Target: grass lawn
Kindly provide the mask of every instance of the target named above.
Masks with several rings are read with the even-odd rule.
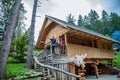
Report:
[[[20,76],[24,75],[26,71],[27,72],[28,71],[25,67],[25,63],[8,63],[7,65],[6,76],[7,78]]]
[[[18,77],[28,74],[32,73],[29,71],[31,70],[26,69],[25,67],[26,63],[20,63],[16,60],[10,57],[9,56],[6,70],[5,76],[7,79],[10,78],[14,77]],[[26,80],[37,80],[37,78],[33,78],[31,79],[23,79]]]

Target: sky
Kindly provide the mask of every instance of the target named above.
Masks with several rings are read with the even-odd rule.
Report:
[[[94,10],[99,14],[100,17],[101,15],[102,10],[104,10],[108,12],[108,13],[113,12],[115,12],[120,15],[120,0],[39,0],[38,5],[38,6],[42,6],[37,8],[37,12],[36,15],[41,17],[36,17],[35,28],[35,33],[34,38],[35,36],[35,42],[37,42],[37,39],[43,23],[45,15],[47,15],[55,17],[62,20],[66,20],[66,16],[71,13],[76,19],[78,18],[79,14],[83,16],[88,14],[92,8]],[[26,30],[29,26],[30,27],[32,12],[32,11],[34,0],[22,0],[22,3],[24,3],[25,8],[27,11],[27,13],[25,14],[27,18],[27,20],[25,20],[26,28]]]

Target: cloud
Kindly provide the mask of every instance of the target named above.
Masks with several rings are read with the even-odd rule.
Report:
[[[41,2],[37,4],[42,7],[38,7],[38,13],[44,14],[50,12],[48,13],[52,12],[56,5],[53,1],[54,0],[38,0]]]
[[[90,2],[88,3],[92,6],[90,7],[95,7],[102,4],[102,0],[85,0],[88,2]]]
[[[70,13],[76,17],[74,18],[78,18],[78,15],[81,14],[82,16],[87,15],[90,11],[91,9],[96,10],[99,15],[101,15],[101,12],[103,9],[107,11],[107,12],[111,12],[114,11],[118,13],[120,12],[120,1],[118,0],[108,0],[110,1],[106,0],[38,0],[41,1],[41,5],[39,2],[38,5],[42,7],[38,7],[37,11],[37,15],[42,17],[36,17],[36,21],[35,26],[36,24],[35,31],[35,40],[36,42],[39,33],[39,29],[40,30],[43,23],[44,18],[46,14],[60,19],[66,20],[66,16]],[[21,0],[25,3],[25,7],[27,11],[28,11],[26,15],[28,19],[26,22],[26,23],[28,26],[28,28],[31,22],[32,11],[34,0]]]

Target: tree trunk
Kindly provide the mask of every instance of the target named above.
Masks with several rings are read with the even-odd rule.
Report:
[[[34,4],[33,8],[32,17],[31,23],[30,30],[29,42],[28,46],[27,59],[27,68],[31,69],[32,67],[32,60],[33,60],[32,56],[32,52],[34,39],[34,35],[35,21],[36,16],[37,4],[38,0],[34,0]]]
[[[11,42],[14,29],[14,28],[16,21],[16,20],[18,13],[21,1],[22,0],[15,0],[15,2],[12,9],[8,23],[10,24],[7,26],[6,27],[6,32],[4,36],[3,43],[2,41],[2,46],[0,52],[0,80],[4,80],[4,76],[6,69],[7,60],[10,49],[10,46]]]

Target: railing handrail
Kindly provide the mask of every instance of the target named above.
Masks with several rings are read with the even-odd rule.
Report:
[[[80,78],[80,75],[76,75],[74,74],[63,70],[49,65],[45,65],[45,64],[39,62],[36,56],[33,57],[36,63],[43,67],[49,68],[63,73],[77,78]]]

